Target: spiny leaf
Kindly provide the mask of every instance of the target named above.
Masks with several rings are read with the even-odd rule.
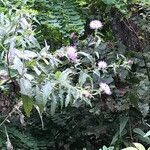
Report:
[[[19,81],[20,89],[20,93],[24,95],[30,96],[31,98],[32,94],[32,85],[30,81],[24,78],[21,78]]]
[[[81,71],[79,77],[79,85],[82,87],[84,83],[85,83],[87,78],[88,78],[88,76],[85,72]]]
[[[16,69],[21,76],[23,72],[23,64],[21,60],[19,60],[21,59],[16,56],[14,59],[13,63],[14,65],[13,64],[13,69]]]
[[[53,88],[53,87],[50,81],[48,81],[43,87],[42,89],[43,93],[43,101],[45,101],[46,103],[47,99],[51,93],[51,92]]]

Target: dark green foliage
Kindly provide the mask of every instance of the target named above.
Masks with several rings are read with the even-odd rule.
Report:
[[[29,0],[18,1],[0,0],[0,32],[0,149],[6,149],[8,137],[15,150],[33,150],[62,150],[97,150],[101,148],[104,150],[118,150],[130,146],[132,142],[137,142],[142,143],[147,149],[150,143],[149,133],[150,121],[150,74],[149,29],[149,17],[150,13],[149,6],[149,1],[135,0],[128,1],[124,0],[120,1],[114,0]],[[73,61],[68,57],[67,49],[70,44],[77,46],[72,49],[77,50],[77,60]],[[93,19],[101,20],[103,25],[102,29],[92,30],[89,25]],[[104,82],[111,88],[112,95],[105,93],[100,86],[100,82]],[[107,61],[107,67],[103,70],[97,66],[100,61]],[[17,105],[21,100],[24,104]]]
[[[36,0],[34,8],[39,11],[38,18],[38,19],[41,25],[39,29],[43,34],[44,37],[41,39],[46,39],[48,43],[49,45],[50,43],[51,48],[57,48],[67,44],[68,44],[69,41],[68,40],[69,37],[72,32],[75,32],[79,34],[83,33],[84,26],[84,21],[86,21],[82,17],[80,13],[82,8],[73,0],[60,0],[62,1],[57,0],[53,1],[54,0],[46,1],[40,0]]]

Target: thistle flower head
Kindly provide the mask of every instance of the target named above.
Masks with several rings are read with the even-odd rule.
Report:
[[[102,25],[101,21],[97,20],[94,20],[90,22],[90,28],[93,29],[97,29],[102,28],[103,25]]]
[[[99,61],[98,64],[98,68],[101,70],[105,69],[107,67],[107,63],[104,61]]]
[[[128,60],[128,64],[131,65],[133,64],[133,61],[132,60]]]
[[[67,47],[67,54],[68,58],[72,61],[76,61],[77,59],[77,53],[76,49],[72,46],[68,46],[70,47]]]
[[[111,95],[112,93],[109,86],[105,83],[100,83],[100,90],[108,95]]]

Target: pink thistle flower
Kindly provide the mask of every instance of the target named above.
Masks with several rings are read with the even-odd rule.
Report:
[[[100,90],[108,95],[111,95],[112,93],[109,86],[105,83],[100,83]]]
[[[131,65],[133,64],[133,61],[132,60],[128,60],[128,64]]]
[[[77,53],[76,49],[72,46],[68,46],[70,47],[67,47],[67,54],[68,58],[72,61],[76,61],[77,57]]]
[[[102,28],[103,25],[102,25],[101,21],[97,20],[94,20],[90,22],[90,28],[93,29],[97,29]]]
[[[83,90],[83,95],[87,98],[92,98],[93,97],[91,93],[89,91],[85,90],[84,92]]]
[[[107,65],[108,64],[104,61],[99,61],[98,64],[98,68],[101,70],[106,69]]]

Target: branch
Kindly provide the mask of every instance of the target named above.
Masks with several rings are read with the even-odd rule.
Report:
[[[23,105],[22,101],[20,102],[18,102],[14,107],[12,110],[6,117],[0,124],[0,127],[7,121],[10,116],[11,118],[11,116],[14,112],[19,111],[20,112],[19,108]]]

